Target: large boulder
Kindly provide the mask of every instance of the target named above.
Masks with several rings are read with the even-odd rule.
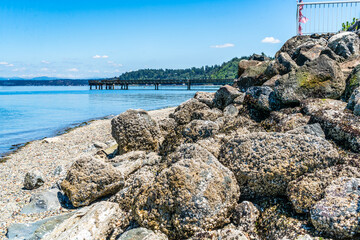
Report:
[[[202,102],[196,99],[193,98],[183,103],[176,108],[173,114],[170,115],[170,117],[174,118],[177,123],[181,125],[183,125],[189,123],[192,119],[192,115],[194,111],[210,109],[209,106]]]
[[[312,172],[318,169],[325,168],[335,163],[338,159],[339,155],[335,148],[328,142],[324,139],[310,135],[298,135],[282,133],[253,133],[236,137],[223,146],[221,150],[219,160],[234,173],[241,188],[241,194],[246,197],[277,196],[285,196],[288,183],[307,172]]]
[[[317,230],[337,238],[338,239],[357,239],[360,233],[360,227],[359,223],[360,219],[359,207],[360,195],[360,178],[339,178],[330,184],[325,190],[325,197],[314,206],[311,210],[311,221]]]
[[[90,156],[84,156],[75,161],[68,171],[66,178],[62,181],[61,186],[62,189],[75,207],[84,206],[88,205],[99,198],[115,193],[120,190],[124,183],[124,178],[120,171],[118,170],[109,163],[107,163],[99,159],[94,158]]]
[[[338,63],[325,55],[321,55],[320,57],[307,63],[296,71],[282,76],[276,83],[275,91],[278,98],[286,105],[290,105],[299,104],[301,100],[313,97],[314,98],[325,98],[338,99],[343,93],[345,89],[345,79]]]
[[[238,75],[239,77],[244,73],[247,68],[261,64],[261,62],[256,60],[241,60],[238,65]]]
[[[136,197],[134,207],[136,220],[141,226],[152,229],[160,230],[173,239],[180,239],[189,237],[201,229],[208,230],[224,226],[225,224],[229,223],[230,214],[235,207],[240,194],[234,175],[231,171],[219,163],[217,159],[210,153],[199,146],[191,144],[186,144],[181,146],[175,154],[169,158],[170,167],[163,170],[157,175],[155,181],[152,186]]]
[[[359,55],[359,51],[360,41],[359,37],[354,33],[352,32],[342,32],[340,33],[335,35],[330,38],[329,41],[328,46],[338,55],[346,59],[353,55]]]
[[[112,126],[112,135],[118,144],[118,149],[120,154],[136,150],[147,150],[154,151],[158,150],[159,146],[161,142],[162,135],[158,125],[149,115],[146,111],[142,110],[129,110],[113,118],[111,122]]]
[[[294,60],[295,58],[296,63],[298,66],[302,66],[308,61],[312,61],[319,57],[322,51],[326,49],[325,48],[324,46],[319,44],[320,43],[306,42],[298,47],[292,56]]]
[[[265,72],[265,73],[268,77],[272,77],[281,74],[279,75],[283,75],[297,69],[298,67],[295,61],[285,52],[281,52],[275,60],[271,61]]]
[[[236,98],[242,95],[244,95],[244,93],[239,92],[237,89],[228,85],[226,85],[222,87],[216,92],[214,100],[214,106],[222,110],[227,106],[231,104]]]
[[[345,110],[347,104],[344,102],[335,100],[327,99],[309,99],[302,102],[303,111],[307,114],[311,116],[310,122],[315,123],[319,123],[324,131],[326,135],[326,137],[330,138],[340,145],[344,146],[346,148],[358,153],[360,152],[360,117],[356,116],[353,114]]]
[[[276,110],[279,106],[279,104],[276,98],[275,99],[275,94],[272,88],[267,86],[261,86],[259,87],[251,87],[246,91],[245,102],[256,108],[261,111],[267,112],[271,112],[272,110]]]
[[[215,93],[205,92],[196,92],[195,97],[194,95],[194,99],[196,99],[201,102],[206,104],[207,105],[211,108],[213,107],[213,100],[215,96]]]
[[[219,125],[215,122],[211,121],[198,120],[194,120],[185,126],[185,127],[182,132],[183,136],[187,139],[191,141],[195,142],[200,139],[207,138],[208,138],[216,134],[217,134],[220,129]]]
[[[293,206],[293,207],[297,213],[309,213],[311,208],[319,201],[323,198],[325,192],[325,188],[330,185],[332,181],[340,177],[360,177],[360,173],[358,169],[354,167],[343,165],[337,165],[329,168],[318,170],[313,173],[308,173],[289,183],[287,190],[287,195]]]
[[[66,220],[56,228],[49,234],[42,239],[46,240],[50,240],[55,239],[59,240],[78,239],[106,239],[113,234],[114,230],[121,229],[125,229],[128,225],[127,217],[125,213],[121,210],[118,204],[109,202],[99,202],[87,207],[83,208],[77,211],[73,216]]]
[[[296,50],[298,46],[299,46],[307,41],[311,40],[310,39],[310,36],[306,35],[301,35],[303,36],[295,36],[286,41],[284,45],[281,48],[275,55],[275,59],[276,58],[282,53],[286,53],[290,56],[292,56]]]
[[[243,73],[240,77],[235,83],[235,84],[239,89],[244,90],[252,86],[259,86],[261,85],[269,79],[266,75],[265,72],[270,64],[267,60],[267,62],[260,62],[257,64],[249,67],[245,69]]]
[[[139,196],[139,194],[151,187],[154,184],[156,176],[162,167],[155,165],[153,166],[145,166],[141,168],[129,176],[126,180],[123,188],[118,192],[114,195],[110,197],[109,201],[113,202],[118,203],[121,209],[126,212],[132,212],[132,207],[133,209],[135,199]]]

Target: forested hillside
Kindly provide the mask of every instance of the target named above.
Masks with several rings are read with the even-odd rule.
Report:
[[[143,79],[233,79],[237,77],[238,64],[240,60],[244,59],[248,59],[250,57],[243,57],[239,58],[234,58],[231,60],[220,65],[209,66],[205,66],[198,68],[195,67],[186,69],[143,69],[135,71],[125,73],[119,76],[120,80],[138,79],[142,80]]]

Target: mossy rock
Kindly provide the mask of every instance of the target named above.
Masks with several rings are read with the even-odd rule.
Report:
[[[344,99],[347,100],[349,99],[354,90],[360,86],[360,65],[357,65],[353,70],[351,74],[349,76],[346,81],[346,87],[344,95]]]

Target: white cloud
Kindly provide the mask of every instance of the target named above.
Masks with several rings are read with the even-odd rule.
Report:
[[[100,71],[98,70],[90,70],[87,72],[92,73],[100,73]]]
[[[3,65],[7,67],[14,67],[14,64],[10,64],[7,62],[0,62],[0,65]]]
[[[41,68],[41,71],[49,71],[49,69],[47,68]]]
[[[8,65],[8,63],[6,62],[0,62],[0,65]]]
[[[268,43],[275,44],[282,42],[278,39],[273,38],[275,37],[266,37],[260,42],[264,43]]]
[[[7,64],[9,65],[5,65],[8,67],[14,67],[14,64]]]
[[[45,60],[42,60],[41,63],[48,64],[50,64],[50,62]]]
[[[226,44],[218,45],[214,45],[210,47],[212,48],[226,48],[233,47],[236,45],[231,43],[227,43]]]
[[[103,59],[108,58],[110,57],[106,55],[100,56],[101,55],[96,55],[91,58],[96,59],[105,58]]]
[[[67,70],[69,72],[76,72],[80,71],[76,68],[72,68]]]

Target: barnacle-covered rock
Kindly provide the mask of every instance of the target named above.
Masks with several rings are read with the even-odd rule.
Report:
[[[302,102],[303,111],[307,114],[311,116],[310,122],[315,123],[319,123],[324,131],[326,135],[326,137],[330,138],[340,145],[344,146],[346,148],[358,153],[360,152],[360,117],[353,114],[349,111],[345,109],[347,104],[341,101],[328,99],[309,99]]]
[[[240,186],[242,196],[250,197],[273,196],[284,196],[289,182],[304,174],[333,165],[339,157],[337,150],[325,139],[310,135],[301,135],[281,133],[267,133],[261,132],[259,133],[251,133],[247,135],[237,136],[223,146],[220,153],[219,161],[234,172]]]
[[[163,170],[157,175],[155,180],[151,187],[144,191],[135,198],[134,209],[135,218],[140,225],[144,227],[156,230],[160,230],[173,239],[191,237],[196,231],[207,230],[221,227],[230,222],[230,214],[233,210],[240,195],[239,188],[233,173],[219,162],[212,154],[198,146],[191,144],[186,144],[181,146],[174,156],[169,157],[170,167]]]
[[[157,151],[162,140],[162,135],[157,122],[152,119],[146,111],[142,110],[129,110],[113,118],[111,122],[112,126],[112,135],[118,144],[118,149],[120,154],[132,151],[141,150],[148,150]]]
[[[323,198],[325,192],[325,188],[334,180],[340,177],[360,177],[360,173],[358,169],[354,167],[343,165],[337,165],[332,167],[315,171],[314,173],[308,173],[289,183],[287,191],[287,195],[293,206],[296,212],[301,213],[308,213],[313,206],[314,205]]]
[[[339,239],[345,239],[347,238],[354,239],[358,237],[360,233],[360,227],[359,223],[360,217],[359,209],[360,193],[360,178],[339,178],[330,184],[325,190],[325,197],[314,205],[311,211],[311,220],[313,224],[318,231],[322,231]]]
[[[192,119],[192,115],[194,111],[200,110],[204,110],[209,109],[208,105],[196,99],[193,98],[183,103],[176,108],[173,114],[170,115],[170,117],[174,118],[177,123],[181,125],[183,125],[189,123]]]

